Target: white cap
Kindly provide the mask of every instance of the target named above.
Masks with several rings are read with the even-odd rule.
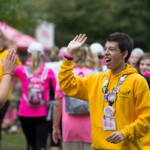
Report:
[[[144,55],[144,51],[140,48],[135,48],[131,51],[134,52],[138,52],[142,55]]]
[[[100,53],[103,57],[104,53],[104,47],[99,43],[94,43],[90,45],[91,52],[94,54],[95,53]]]
[[[28,53],[32,53],[34,51],[38,51],[42,54],[40,55],[44,55],[44,49],[41,43],[37,42],[34,42],[30,44],[27,50]]]

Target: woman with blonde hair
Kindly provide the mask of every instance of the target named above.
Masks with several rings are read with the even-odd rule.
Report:
[[[95,63],[96,61],[95,68],[96,68],[101,72],[107,72],[107,68],[104,60],[104,49],[103,45],[99,42],[95,42],[90,45],[90,49],[93,55],[94,55]]]
[[[94,56],[91,52],[88,46],[89,45],[85,45],[81,47],[79,52],[78,50],[75,54],[74,60],[73,61],[73,65],[76,67],[81,67],[79,68],[84,67],[85,67],[94,69],[95,63]]]
[[[47,109],[47,104],[50,98],[49,97],[50,83],[49,85],[50,81],[54,90],[55,90],[56,85],[56,81],[55,76],[52,70],[45,67],[45,66],[42,60],[42,55],[44,54],[44,50],[42,45],[37,42],[35,42],[30,44],[28,50],[31,54],[31,66],[23,65],[15,68],[14,75],[20,78],[22,83],[22,94],[19,107],[18,114],[19,115],[24,134],[25,134],[28,145],[28,150],[45,150],[46,148],[47,139],[48,133],[48,123],[46,122],[46,118],[48,107]]]
[[[46,67],[50,68],[54,71],[57,82],[58,80],[58,73],[60,69],[60,66],[62,62],[63,57],[62,59],[65,50],[66,48],[67,47],[63,47],[59,49],[57,46],[55,46],[51,48],[48,53],[49,53],[49,56],[50,62],[46,62],[45,65]]]
[[[67,150],[92,150],[91,146],[91,127],[90,116],[87,110],[78,111],[80,110],[80,107],[77,111],[71,110],[69,110],[70,106],[67,106],[68,100],[68,96],[64,94],[58,84],[57,85],[55,95],[55,101],[53,115],[53,139],[56,144],[61,137],[59,126],[62,114],[62,135],[63,135],[62,139],[64,143],[64,149]],[[88,46],[86,45],[85,45],[80,48],[80,50],[75,53],[73,62],[74,68],[73,73],[77,76],[81,77],[86,76],[93,73],[98,72],[98,70],[95,70],[95,62],[94,57],[91,52]],[[86,108],[86,104],[82,104],[82,106]]]

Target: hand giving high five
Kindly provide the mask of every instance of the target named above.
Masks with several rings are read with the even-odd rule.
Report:
[[[12,75],[14,71],[16,65],[16,61],[17,57],[16,54],[16,50],[12,48],[13,49],[9,49],[8,53],[5,60],[3,58],[2,61],[2,66],[3,74],[8,73]]]

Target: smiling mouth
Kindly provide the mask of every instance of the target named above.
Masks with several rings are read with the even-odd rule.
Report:
[[[106,65],[110,63],[111,61],[111,59],[107,58],[105,59]]]

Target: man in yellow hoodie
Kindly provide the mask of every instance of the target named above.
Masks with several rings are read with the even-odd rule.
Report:
[[[87,38],[85,34],[83,35],[81,34],[76,36],[69,44],[67,49],[67,53],[64,55],[64,59],[59,74],[59,85],[67,95],[88,101],[90,106],[90,112],[92,128],[92,147],[96,150],[142,150],[143,145],[142,138],[144,136],[148,133],[150,125],[150,94],[148,85],[146,81],[142,76],[138,74],[136,70],[126,63],[130,55],[133,48],[133,42],[131,38],[126,34],[122,33],[114,33],[109,35],[106,41],[105,48],[104,58],[108,69],[109,69],[107,73],[98,73],[90,75],[84,78],[78,76],[74,78],[73,71],[72,73],[73,67],[72,62],[74,53],[84,44]],[[58,128],[52,127],[56,130]]]
[[[7,100],[4,105],[3,108],[0,109],[0,150],[1,148],[1,127],[2,121],[9,105],[9,100],[11,100],[12,86],[11,84],[10,88]],[[0,58],[2,59],[6,59],[7,53],[8,55],[9,50],[3,47],[3,35],[1,29],[0,31]],[[0,83],[1,81],[3,76],[2,63],[0,63]],[[16,62],[16,66],[22,65],[21,64],[21,63],[18,56],[17,55]]]

